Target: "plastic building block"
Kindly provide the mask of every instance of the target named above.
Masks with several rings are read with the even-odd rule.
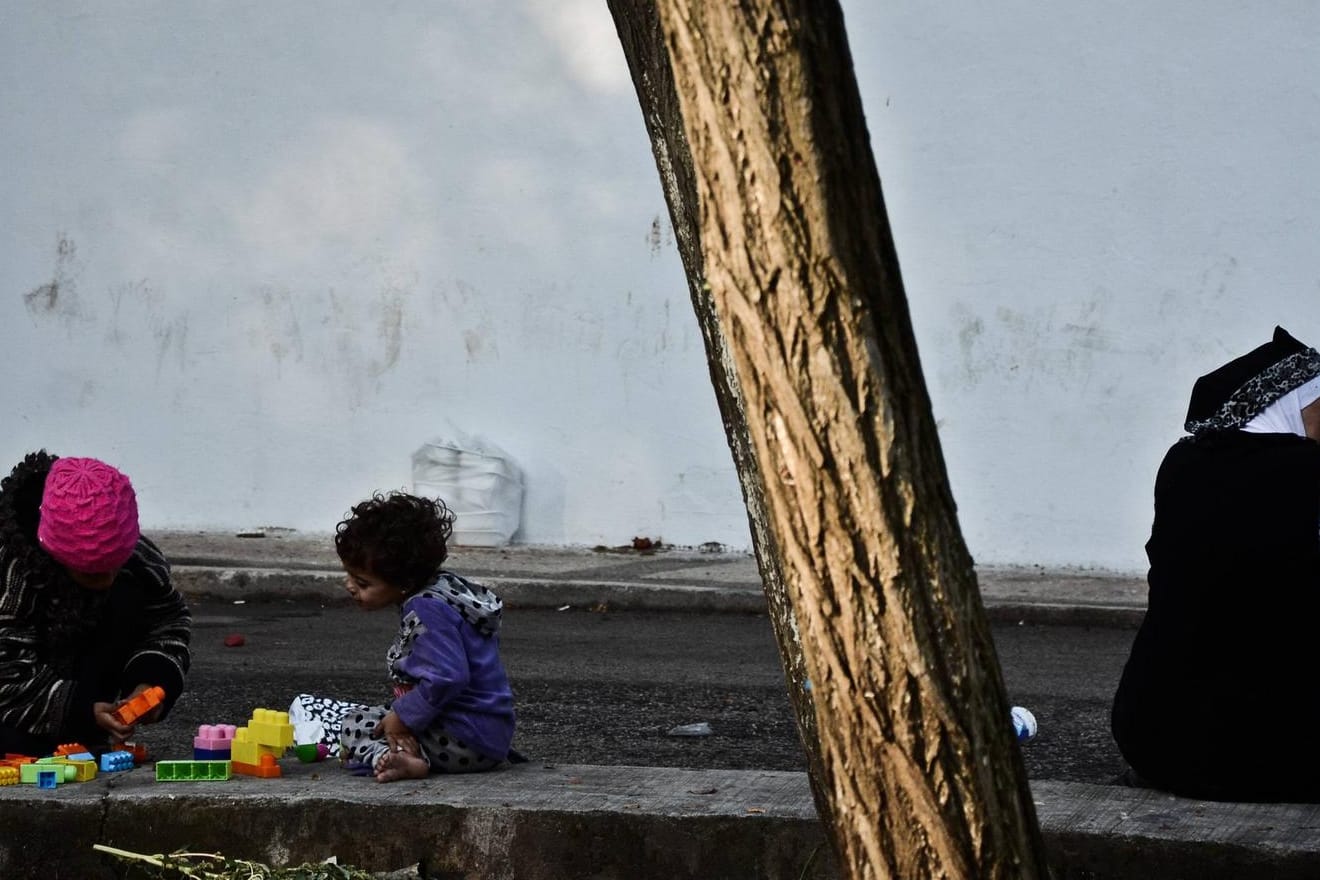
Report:
[[[15,766],[27,763],[31,763],[35,761],[35,757],[14,753],[5,753],[3,761],[6,765]]]
[[[148,756],[147,747],[143,744],[130,742],[126,742],[121,745],[121,750],[126,751],[132,754],[134,764],[139,765],[147,762]]]
[[[85,782],[95,778],[97,774],[97,762],[93,759],[83,760],[67,757],[55,757],[48,760],[52,763],[73,767],[75,771],[74,782]]]
[[[194,760],[230,760],[232,756],[232,746],[235,733],[237,728],[233,725],[220,724],[216,725],[199,725],[197,735],[194,739],[194,745],[193,756]]]
[[[16,785],[20,783],[20,772],[18,768],[12,767],[0,767],[0,786]]]
[[[40,774],[53,774],[57,782],[64,782],[73,781],[76,777],[76,768],[70,765],[31,763],[20,766],[20,782],[27,784],[37,784],[40,780]]]
[[[294,744],[294,731],[287,711],[280,711],[258,708],[254,712],[247,726],[251,734],[251,739],[257,743],[278,750],[277,754],[283,752]]]
[[[54,770],[39,770],[37,774],[37,786],[41,789],[52,789],[56,788],[59,782],[58,773]]]
[[[262,756],[277,758],[279,754],[276,749],[256,742],[248,728],[244,727],[236,730],[231,749],[231,758],[234,762],[254,766],[260,764]]]
[[[232,753],[231,749],[215,750],[193,748],[193,761],[228,761],[232,759]]]
[[[230,751],[236,729],[235,725],[221,724],[217,725],[199,725],[197,735],[194,739],[194,749],[198,749],[210,751]]]
[[[65,743],[57,746],[53,753],[54,756],[65,756],[73,754],[79,754],[90,752],[86,747],[79,743]]]
[[[240,762],[231,762],[232,772],[236,774],[252,776],[263,778],[277,778],[282,776],[282,772],[274,756],[270,754],[262,754],[258,764],[251,764]]]
[[[274,776],[280,775],[276,761],[294,743],[294,731],[287,712],[258,708],[254,712],[247,726],[238,728],[232,734],[231,757],[235,773],[245,773],[249,775]],[[273,766],[276,772],[254,771]]]
[[[126,701],[111,714],[122,724],[130,725],[164,701],[165,693],[162,687],[156,686],[147,689]]]
[[[156,762],[156,781],[223,781],[231,778],[231,762],[227,760],[172,760]]]
[[[113,772],[131,770],[134,764],[132,752],[119,750],[103,753],[100,759],[100,771],[105,772]]]
[[[90,752],[83,752],[79,753],[72,753],[64,755],[56,755],[56,757],[61,757],[73,761],[90,761],[93,763],[97,762],[95,756]]]

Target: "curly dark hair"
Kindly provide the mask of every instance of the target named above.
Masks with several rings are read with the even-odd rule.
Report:
[[[0,541],[8,550],[11,556],[19,556],[24,567],[41,581],[52,579],[61,568],[39,547],[36,536],[38,528],[40,505],[46,477],[58,457],[43,450],[30,453],[0,482]]]
[[[399,492],[375,493],[372,497],[353,506],[349,516],[337,524],[335,538],[336,551],[344,565],[367,571],[410,595],[435,581],[448,554],[447,542],[452,533],[454,514],[442,501]]]

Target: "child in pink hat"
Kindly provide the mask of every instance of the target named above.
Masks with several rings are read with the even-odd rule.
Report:
[[[58,743],[77,741],[92,747],[119,744],[134,734],[134,727],[121,724],[112,714],[124,701],[150,687],[161,686],[167,695],[162,705],[140,722],[161,720],[182,691],[189,663],[190,613],[170,579],[169,566],[159,549],[139,532],[136,497],[129,479],[114,467],[93,458],[58,458],[43,451],[30,454],[0,483],[0,605],[0,753],[49,754]]]

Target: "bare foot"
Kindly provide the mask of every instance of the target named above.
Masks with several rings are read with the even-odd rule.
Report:
[[[386,752],[375,765],[375,777],[377,782],[390,782],[402,779],[408,779],[425,778],[429,773],[430,769],[425,759],[406,752]]]

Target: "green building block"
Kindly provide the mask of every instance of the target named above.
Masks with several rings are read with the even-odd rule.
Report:
[[[77,769],[71,765],[50,763],[28,763],[20,766],[20,782],[27,784],[36,784],[38,780],[38,775],[40,771],[52,770],[56,772],[56,782],[69,782],[75,780],[77,773]]]
[[[223,781],[231,778],[231,762],[223,760],[172,760],[155,762],[157,782],[168,781]]]

